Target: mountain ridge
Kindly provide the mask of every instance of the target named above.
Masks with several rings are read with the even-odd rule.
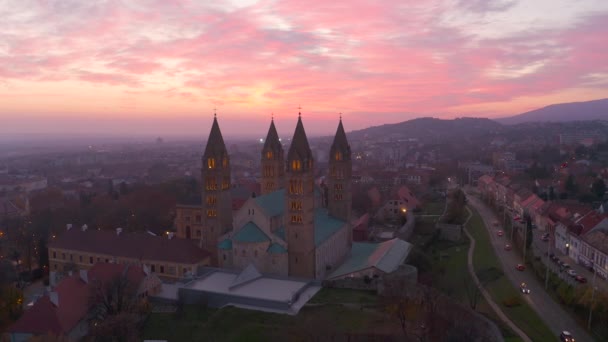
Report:
[[[580,121],[603,120],[608,120],[608,98],[589,101],[576,102],[553,104],[516,115],[508,117],[493,119],[497,122],[507,125],[511,125],[528,122],[563,122]]]

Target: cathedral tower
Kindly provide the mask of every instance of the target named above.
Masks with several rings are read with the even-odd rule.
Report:
[[[285,217],[286,237],[288,248],[288,268],[290,276],[315,278],[315,245],[314,222],[314,169],[312,153],[310,149],[300,115],[297,124],[287,156],[286,169],[285,207],[286,211]]]
[[[232,229],[232,208],[230,188],[231,176],[229,157],[225,145],[216,117],[214,117],[213,123],[202,159],[202,167],[201,171],[202,181],[202,203],[203,229],[201,237],[201,246],[212,253],[212,262],[214,266],[217,262],[217,253],[218,237]]]
[[[352,195],[351,184],[352,172],[351,149],[346,137],[341,118],[332,144],[330,149],[329,162],[329,174],[327,179],[328,203],[328,209],[330,215],[346,222],[350,222],[352,203]]]
[[[261,153],[261,166],[262,170],[261,193],[266,194],[273,192],[279,189],[283,188],[285,175],[284,170],[284,152],[275,127],[273,119],[272,121]]]

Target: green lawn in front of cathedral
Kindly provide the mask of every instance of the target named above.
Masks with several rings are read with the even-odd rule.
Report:
[[[343,304],[345,303],[366,305],[373,305],[377,303],[378,297],[374,291],[367,291],[347,289],[327,288],[322,288],[310,301],[310,303],[337,304]]]
[[[521,298],[521,293],[513,285],[502,273],[502,266],[492,247],[489,234],[480,215],[473,207],[469,207],[473,215],[468,223],[467,228],[476,241],[476,245],[473,260],[474,268],[479,278],[486,270],[497,270],[500,275],[496,278],[488,282],[485,287],[494,299],[501,307],[504,313],[521,329],[534,341],[555,341],[556,339],[554,335],[537,313]],[[513,298],[519,299],[519,304],[512,307],[506,307],[503,303],[504,301]]]
[[[219,310],[194,306],[185,306],[181,314],[171,313],[151,313],[146,322],[143,331],[142,339],[165,339],[171,341],[202,341],[206,340],[221,341],[261,341],[278,340],[303,341],[331,335],[340,336],[347,334],[357,335],[375,333],[384,333],[398,329],[395,322],[386,322],[386,316],[369,310],[362,310],[358,308],[327,304],[320,306],[303,308],[297,316],[293,316],[240,309],[232,307],[224,308]]]

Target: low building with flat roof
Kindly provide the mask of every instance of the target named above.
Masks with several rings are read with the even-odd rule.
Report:
[[[307,279],[301,279],[290,277],[262,275],[252,263],[241,271],[205,267],[200,270],[199,276],[184,284],[163,284],[163,290],[155,296],[160,300],[171,301],[182,301],[186,304],[198,304],[204,302],[209,306],[219,308],[227,306],[233,306],[241,308],[269,312],[296,315],[299,311],[322,287],[317,282]]]

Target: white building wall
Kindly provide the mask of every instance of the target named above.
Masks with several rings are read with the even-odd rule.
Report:
[[[570,234],[568,234],[569,236],[569,245],[570,243],[569,252],[569,257],[577,262],[578,262],[579,258],[579,255],[582,249],[582,243],[578,236]]]
[[[563,224],[559,223],[556,225],[555,232],[555,248],[564,254],[567,254],[567,249],[566,244],[569,244],[569,234],[567,233],[567,229]]]

